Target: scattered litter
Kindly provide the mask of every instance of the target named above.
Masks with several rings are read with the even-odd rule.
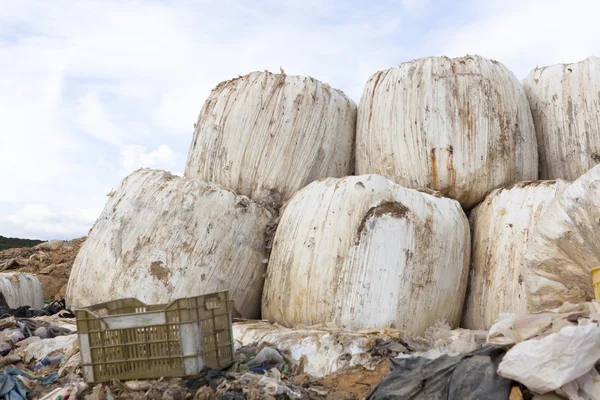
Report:
[[[406,346],[393,339],[389,338],[385,339],[381,338],[377,338],[374,342],[371,353],[373,356],[390,357],[394,357],[400,354],[404,354],[409,352]]]
[[[133,380],[135,381],[129,381],[124,383],[125,387],[129,390],[134,391],[146,391],[150,389],[150,383],[147,381],[139,381]]]
[[[519,387],[517,386],[513,386],[511,389],[508,400],[524,400],[523,394]]]

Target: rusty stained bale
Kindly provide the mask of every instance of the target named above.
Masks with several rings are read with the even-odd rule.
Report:
[[[313,78],[266,72],[252,73],[220,84],[213,90],[200,111],[186,165],[185,176],[219,184],[262,204],[277,208],[297,191],[311,182],[320,178],[345,176],[353,173],[353,151],[356,123],[356,105],[345,94]]]
[[[471,208],[480,202],[494,189],[516,181],[537,179],[537,147],[534,128],[528,101],[521,85],[512,72],[499,62],[478,56],[468,56],[453,59],[446,57],[430,57],[403,63],[396,67],[375,73],[367,82],[358,108],[356,148],[356,174],[373,173],[383,175],[406,187],[418,189],[432,189],[459,201],[464,208]]]

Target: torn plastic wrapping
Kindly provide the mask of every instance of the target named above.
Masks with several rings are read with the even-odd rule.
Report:
[[[554,333],[540,339],[523,341],[508,351],[498,369],[498,373],[507,378],[520,382],[531,390],[542,394],[556,390],[562,386],[590,372],[600,357],[600,327],[594,323],[584,326],[567,326],[561,329],[558,333]]]

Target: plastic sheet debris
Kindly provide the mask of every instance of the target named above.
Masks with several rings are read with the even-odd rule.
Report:
[[[12,400],[26,400],[30,391],[18,377],[19,376],[23,376],[34,379],[27,374],[15,368],[7,367],[0,375],[0,398],[4,398]]]
[[[592,321],[600,321],[600,302],[598,301],[577,304],[565,303],[560,307],[542,313],[522,315],[518,317],[513,314],[501,313],[496,322],[490,329],[487,340],[489,344],[506,346],[515,344],[531,338],[540,338],[558,332],[565,326],[577,326],[581,319]]]
[[[267,376],[263,376],[250,373],[245,373],[236,380],[226,380],[219,386],[216,392],[219,399],[226,397],[233,398],[247,398],[265,398],[261,396],[285,396],[290,399],[301,399],[303,397],[300,391],[283,383],[280,379]]]
[[[521,383],[533,391],[542,394],[556,390],[562,386],[588,373],[600,358],[600,328],[597,323],[581,326],[565,326],[558,332],[536,340],[527,340],[516,345],[508,351],[498,369],[498,374]]]
[[[596,370],[592,369],[586,374],[564,385],[561,389],[570,399],[577,400],[600,400],[600,376]]]
[[[441,399],[454,399],[459,400],[474,399],[507,400],[512,386],[511,381],[502,377],[495,372],[506,350],[488,346],[469,353],[453,356],[445,355],[432,360],[424,357],[409,357],[390,359],[392,371],[372,390],[367,399],[376,400],[409,399],[418,400]]]
[[[78,346],[76,333],[71,335],[61,336],[55,338],[42,340],[31,343],[25,350],[24,362],[29,362],[33,360],[40,361],[57,351],[63,352],[67,352],[74,346]]]
[[[446,322],[438,321],[424,333],[425,339],[429,342],[432,349],[442,348],[446,349],[446,352],[452,355],[456,355],[473,351],[483,346],[486,340],[487,332],[479,330],[469,330],[460,328],[452,330]]]
[[[251,360],[245,364],[252,372],[264,372],[270,370],[271,368],[275,368],[281,372],[284,362],[283,356],[278,350],[267,347],[265,347]]]
[[[8,304],[1,291],[0,294],[0,318],[4,318],[8,316],[12,316],[22,318],[31,318],[43,316],[50,316],[58,314],[66,318],[73,318],[74,316],[70,310],[66,309],[65,300],[55,301],[49,304],[42,309],[33,309],[28,305],[12,308]]]

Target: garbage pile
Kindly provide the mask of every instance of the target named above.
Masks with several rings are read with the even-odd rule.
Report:
[[[222,371],[205,367],[199,376],[136,381],[119,380],[91,385],[84,380],[75,322],[70,312],[57,303],[47,308],[57,314],[26,318],[4,314],[0,320],[0,396],[13,399],[141,399],[145,398],[168,399],[363,399],[512,399],[551,398],[600,399],[600,376],[595,366],[600,359],[600,301],[565,305],[542,313],[519,316],[503,312],[489,331],[454,329],[440,321],[419,337],[388,328],[347,332],[331,326],[300,327],[292,329],[264,321],[237,320],[233,325],[235,348],[234,365]]]
[[[114,381],[98,384],[89,384],[85,382],[81,365],[80,347],[77,338],[75,320],[69,317],[68,310],[61,310],[57,315],[28,318],[4,316],[0,320],[0,368],[1,396],[15,396],[11,398],[73,399],[77,398],[108,399],[112,398],[137,399],[147,398],[242,399],[296,398],[301,399],[362,399],[389,371],[387,359],[404,356],[454,354],[462,350],[479,348],[485,340],[485,332],[458,330],[451,331],[448,325],[438,324],[430,329],[423,338],[406,336],[392,329],[348,332],[325,326],[291,329],[263,321],[237,321],[233,327],[235,346],[235,363],[223,372],[205,368],[199,376],[188,378],[165,378],[141,381]],[[428,351],[434,346],[442,346],[444,350]]]
[[[4,314],[0,320],[0,398],[19,399],[55,398],[46,396],[58,383],[63,384],[77,385],[80,389],[85,386],[83,378],[75,372],[80,363],[79,348],[74,320],[70,318],[62,318],[64,310],[60,310],[57,314],[24,318]],[[67,311],[65,316],[73,316]]]
[[[35,398],[48,399],[84,398],[99,399],[121,398],[126,399],[158,398],[182,399],[245,398],[254,399],[274,397],[324,399],[332,393],[343,394],[348,399],[363,398],[387,371],[386,357],[408,352],[411,344],[401,341],[396,333],[390,332],[394,337],[384,332],[346,333],[331,329],[307,329],[302,332],[262,322],[236,324],[236,342],[235,363],[224,372],[205,368],[199,376],[188,379],[176,378],[140,381],[116,381],[90,385],[84,381],[81,365],[80,347],[77,339],[75,320],[59,315],[28,318],[6,316],[0,320],[0,366],[0,396],[17,399]],[[342,371],[331,366],[331,356],[335,351],[339,351],[340,365],[350,365],[351,369]],[[248,344],[252,339],[265,334],[281,339],[282,343],[269,343],[264,341]],[[307,370],[322,371],[322,376],[310,375]],[[319,354],[331,345],[329,354]],[[342,339],[338,346],[334,345],[337,339]],[[315,342],[327,347],[313,346]],[[339,386],[343,386],[347,391],[340,391]]]
[[[374,400],[410,398],[415,399],[447,398],[452,399],[524,399],[529,398],[591,400],[600,398],[600,376],[595,366],[600,360],[600,301],[577,304],[565,303],[559,308],[536,314],[529,314],[518,317],[511,313],[502,313],[489,331],[485,345],[480,348],[481,343],[476,341],[473,351],[450,354],[443,348],[432,350],[419,357],[402,355],[390,360],[391,371],[366,398]]]

